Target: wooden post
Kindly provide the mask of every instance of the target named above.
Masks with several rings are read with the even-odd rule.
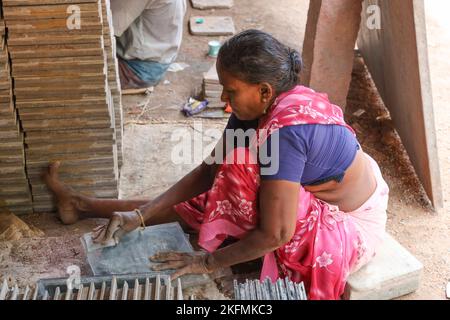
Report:
[[[347,96],[351,80],[351,75],[354,57],[354,49],[361,19],[361,11],[362,5],[361,0],[311,0],[309,9],[303,49],[304,68],[301,75],[301,83],[319,92],[327,93],[331,102],[345,109]]]

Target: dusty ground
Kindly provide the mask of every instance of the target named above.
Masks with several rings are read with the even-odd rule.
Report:
[[[423,280],[418,291],[401,299],[445,299],[445,285],[450,278],[450,206],[449,202],[450,142],[446,137],[450,132],[450,118],[446,104],[450,97],[448,88],[450,64],[450,26],[446,21],[444,6],[450,7],[445,0],[426,1],[430,62],[438,139],[439,155],[444,190],[445,208],[438,214],[432,212],[398,139],[386,120],[376,121],[377,117],[387,114],[361,59],[356,56],[352,83],[348,101],[347,120],[355,127],[364,149],[378,161],[391,190],[389,209],[388,231],[424,264]],[[122,172],[121,187],[121,197],[153,197],[165,189],[194,167],[196,163],[175,165],[170,160],[172,146],[178,142],[170,140],[174,129],[189,128],[193,134],[194,120],[185,118],[178,110],[188,97],[200,92],[202,73],[208,70],[214,60],[206,57],[207,43],[212,37],[193,37],[186,32],[178,61],[188,63],[190,67],[178,73],[168,73],[166,78],[171,83],[167,85],[160,84],[150,96],[128,96],[124,98],[125,130],[125,160]],[[24,217],[27,222],[45,231],[46,238],[25,239],[0,243],[0,274],[14,276],[21,284],[45,277],[65,276],[65,267],[71,264],[79,264],[84,274],[90,273],[78,237],[102,221],[88,220],[72,226],[61,226],[52,214],[38,216],[34,215]],[[230,11],[201,12],[190,9],[189,14],[232,14],[238,30],[257,28],[270,32],[284,42],[300,50],[304,33],[308,1],[289,0],[269,1],[238,0]],[[243,277],[257,277],[257,263],[250,263],[233,270]],[[203,129],[222,128],[227,120],[203,120]],[[204,290],[205,297],[212,298],[221,296],[214,287]],[[218,286],[225,293],[229,293],[229,281],[221,281]],[[367,112],[358,118],[352,115],[357,109],[363,109]],[[148,100],[147,107],[142,105]]]

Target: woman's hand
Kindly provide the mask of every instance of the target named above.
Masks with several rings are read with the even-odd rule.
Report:
[[[156,254],[149,258],[153,262],[159,262],[160,264],[152,267],[153,271],[158,271],[170,269],[177,269],[171,276],[172,281],[173,280],[185,274],[198,274],[211,273],[217,268],[213,266],[213,256],[207,252],[200,251],[198,252],[189,253],[181,252],[161,252]]]
[[[99,226],[93,230],[92,239],[94,243],[100,243],[105,244],[112,240],[117,244],[122,236],[138,228],[141,224],[141,220],[139,216],[134,210],[130,212],[114,212],[111,219],[107,225]]]

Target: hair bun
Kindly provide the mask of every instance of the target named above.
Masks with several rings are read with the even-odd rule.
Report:
[[[296,50],[291,49],[289,54],[290,56],[292,69],[295,74],[299,74],[301,72],[302,66],[302,59],[298,51]]]

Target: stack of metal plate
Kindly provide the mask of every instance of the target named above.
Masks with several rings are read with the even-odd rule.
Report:
[[[5,41],[5,27],[0,7],[0,214],[3,212],[13,212],[19,214],[28,213],[32,213],[31,195],[25,169],[24,152],[23,135],[20,130],[20,126],[13,100],[12,89],[12,83],[10,75],[9,55]]]
[[[116,55],[116,43],[114,35],[111,9],[109,0],[102,0],[102,9],[104,44],[107,62],[107,77],[111,103],[113,106],[115,130],[116,134],[116,142],[117,148],[119,169],[122,165],[123,161],[122,145],[123,135],[123,114],[121,92],[119,77],[118,61]]]
[[[0,301],[5,300],[184,300],[183,289],[183,285],[179,277],[173,284],[169,276],[154,276],[146,274],[130,274],[128,275],[81,277],[70,282],[68,278],[46,279],[41,280],[32,287],[28,286],[22,288],[15,284],[10,286],[6,280],[0,283]]]
[[[279,278],[276,282],[272,282],[270,278],[266,278],[264,281],[256,280],[249,280],[247,279],[245,283],[238,284],[237,280],[234,280],[234,292],[235,300],[307,300],[308,298],[306,292],[305,287],[303,282],[295,283],[288,278],[283,279]]]
[[[33,201],[33,211],[38,212],[46,212],[55,210],[51,194],[42,180],[41,174],[50,161],[61,160],[60,175],[63,181],[79,191],[97,197],[118,197],[118,163],[114,109],[108,84],[107,73],[108,68],[101,0],[3,0],[4,17],[8,33],[7,43],[10,51],[15,100],[25,138],[26,169],[31,186]]]
[[[193,8],[201,10],[220,9],[229,9],[233,7],[234,1],[232,0],[191,0],[192,6]]]
[[[216,68],[216,63],[214,63],[208,72],[204,73],[203,82],[203,89],[204,97],[208,102],[208,108],[219,108],[224,109],[225,103],[221,101],[221,97],[223,86],[220,84]]]

